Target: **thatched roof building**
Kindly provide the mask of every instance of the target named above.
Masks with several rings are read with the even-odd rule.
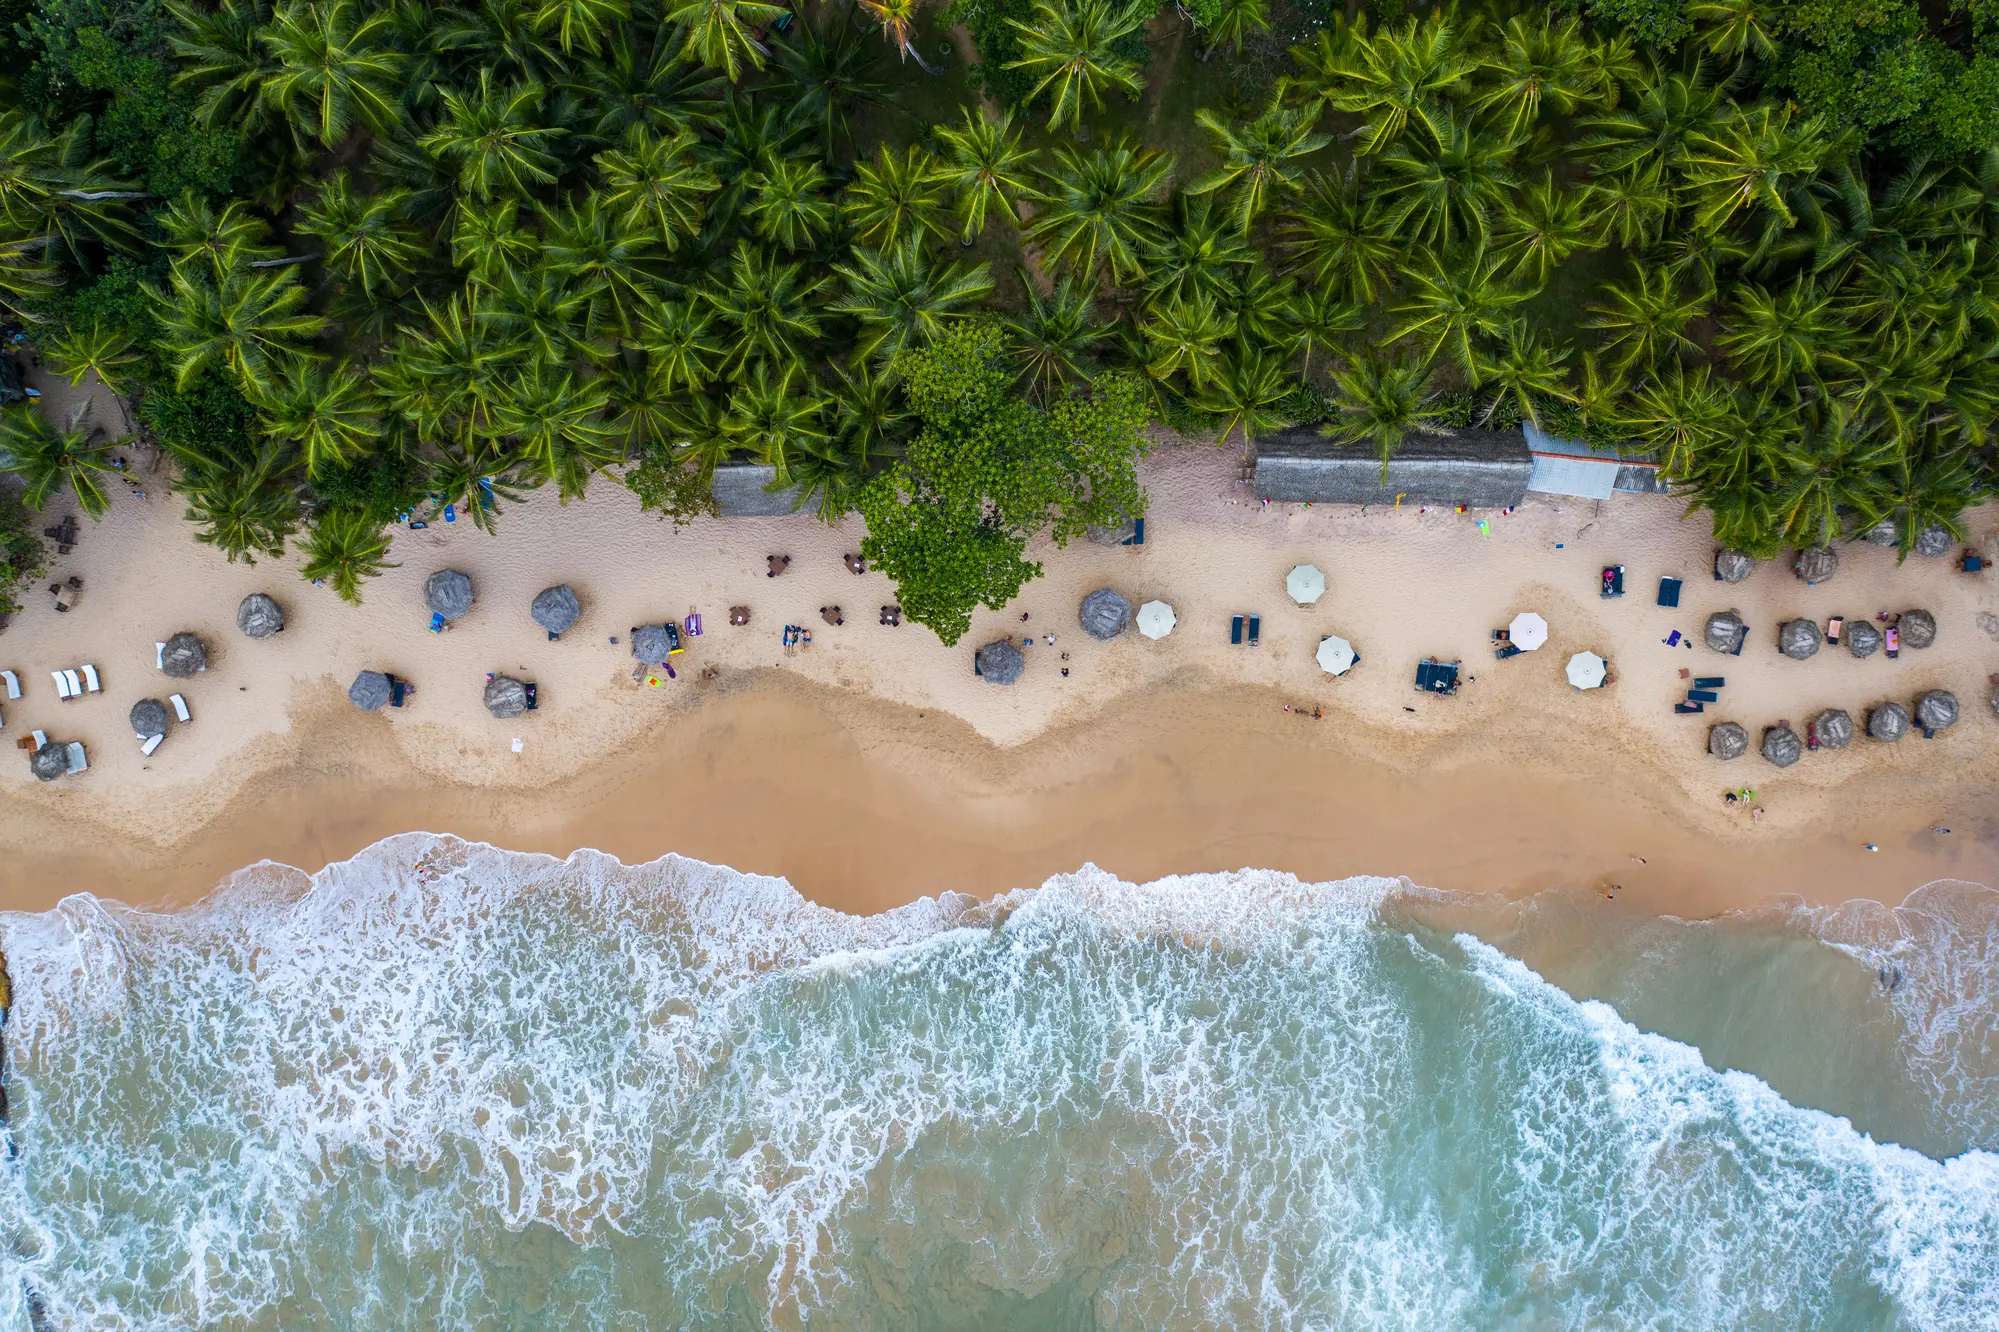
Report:
[[[1708,739],[1708,751],[1710,755],[1723,760],[1731,760],[1741,757],[1749,749],[1749,739],[1746,729],[1737,722],[1722,722],[1711,726]]]
[[[389,676],[380,672],[363,670],[357,676],[347,692],[352,705],[365,711],[377,711],[391,702],[392,686]]]
[[[513,677],[498,675],[486,684],[483,694],[483,702],[488,711],[497,719],[506,719],[521,715],[526,709],[527,698],[525,685]]]
[[[1845,642],[1851,655],[1857,659],[1867,658],[1882,649],[1883,639],[1881,632],[1870,621],[1856,620],[1848,623],[1844,631]]]
[[[468,613],[474,603],[474,591],[472,581],[468,575],[456,570],[444,569],[430,575],[425,584],[425,598],[428,609],[448,620],[456,620]]]
[[[1898,703],[1888,702],[1875,707],[1869,714],[1867,722],[1867,733],[1873,739],[1890,743],[1899,741],[1908,731],[1910,724],[1910,713]]]
[[[1084,631],[1099,641],[1108,641],[1126,632],[1131,622],[1133,610],[1131,603],[1115,590],[1105,588],[1094,591],[1084,598],[1079,609],[1079,621]]]
[[[53,781],[65,774],[68,769],[67,749],[63,743],[53,741],[38,748],[30,757],[31,772],[39,780],[45,782]]]
[[[1781,767],[1788,767],[1796,763],[1804,752],[1804,745],[1798,734],[1787,726],[1780,725],[1767,728],[1764,734],[1761,750],[1763,757],[1772,764]]]
[[[1914,649],[1926,649],[1934,644],[1937,634],[1937,625],[1934,616],[1926,610],[1912,609],[1902,613],[1897,621],[1898,632],[1902,646]]]
[[[673,646],[673,639],[664,624],[657,623],[640,626],[631,633],[631,648],[633,656],[645,663],[658,665],[666,662]]]
[[[1822,747],[1836,749],[1847,747],[1855,736],[1855,727],[1851,713],[1842,709],[1829,709],[1820,713],[1811,723],[1814,735]]]
[[[168,725],[168,709],[159,701],[151,698],[138,701],[132,707],[129,714],[129,720],[135,735],[142,739],[165,735]]]
[[[813,504],[816,491],[806,491],[800,484],[772,489],[777,475],[773,467],[747,460],[732,460],[717,465],[711,481],[711,489],[720,517],[773,517],[789,515]]]
[[[1745,553],[1731,549],[1717,549],[1713,568],[1721,581],[1732,583],[1743,581],[1754,571],[1757,562]]]
[[[1797,577],[1808,585],[1815,585],[1830,580],[1838,570],[1838,554],[1828,546],[1799,549],[1793,564],[1793,570]]]
[[[1955,724],[1959,715],[1959,705],[1954,693],[1944,690],[1931,690],[1918,697],[1914,710],[1916,722],[1923,727],[1935,730],[1945,729]]]
[[[1523,499],[1534,460],[1520,431],[1459,430],[1410,436],[1392,457],[1385,472],[1372,443],[1343,444],[1320,434],[1317,425],[1304,425],[1256,439],[1255,495],[1275,501],[1394,505],[1399,497],[1404,505],[1444,504],[1496,509],[1516,505]]]
[[[1747,632],[1746,625],[1733,609],[1714,613],[1709,616],[1704,627],[1704,640],[1708,648],[1718,653],[1733,654],[1741,644]]]
[[[183,631],[175,634],[167,640],[160,654],[161,669],[172,678],[190,678],[206,668],[206,648],[202,640],[192,633]]]
[[[1794,660],[1806,660],[1819,650],[1823,640],[1822,632],[1814,621],[1800,618],[1789,621],[1779,627],[1778,644],[1781,653]]]
[[[1008,638],[990,642],[979,649],[976,654],[979,671],[984,680],[991,684],[1009,685],[1018,680],[1024,670],[1025,659],[1019,648]]]
[[[531,602],[531,616],[536,623],[550,634],[559,635],[571,628],[580,617],[581,606],[578,596],[569,585],[563,584],[544,589]]]
[[[252,593],[241,601],[236,617],[236,624],[241,632],[253,639],[262,639],[282,632],[285,627],[284,613],[276,601],[262,593]]]
[[[1913,545],[1913,553],[1929,558],[1942,558],[1950,553],[1955,543],[1953,535],[1947,528],[1937,525],[1924,527],[1918,535]]]

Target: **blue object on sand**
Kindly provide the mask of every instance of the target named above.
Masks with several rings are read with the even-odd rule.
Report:
[[[1440,662],[1433,659],[1425,659],[1419,663],[1416,673],[1416,689],[1446,695],[1454,694],[1458,687],[1459,662]]]
[[[1661,577],[1656,605],[1663,607],[1675,608],[1679,606],[1682,587],[1682,580],[1670,577]]]
[[[429,631],[435,634],[443,632],[446,624],[445,618],[441,613],[433,612],[429,626]]]
[[[1673,647],[1678,646],[1682,638],[1681,631],[1676,629],[1671,631],[1668,638],[1664,641],[1666,646]]]
[[[1230,630],[1230,645],[1241,645],[1243,640],[1244,624],[1244,617],[1240,615],[1232,616]]]
[[[1248,617],[1248,630],[1247,637],[1249,646],[1254,647],[1259,646],[1260,636],[1260,615],[1253,614]]]
[[[1135,520],[1133,535],[1123,540],[1120,544],[1127,546],[1141,546],[1145,544],[1145,520],[1142,516]]]
[[[1726,682],[1725,677],[1695,677],[1693,681],[1693,687],[1699,689],[1717,689],[1725,687]]]
[[[1686,695],[1688,701],[1699,702],[1718,702],[1718,694],[1712,690],[1690,689]]]
[[[1704,704],[1697,702],[1682,702],[1674,705],[1674,713],[1683,715],[1703,713],[1704,709]]]
[[[451,504],[447,504],[444,509],[443,514],[445,523],[455,523],[456,519],[455,505]]]

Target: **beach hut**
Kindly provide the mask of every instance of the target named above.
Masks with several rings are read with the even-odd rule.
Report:
[[[1882,633],[1871,623],[1864,620],[1856,620],[1848,623],[1843,633],[1849,651],[1855,659],[1864,659],[1879,651],[1883,644]]]
[[[1594,689],[1603,685],[1607,674],[1607,662],[1600,655],[1585,650],[1570,657],[1566,670],[1567,680],[1578,690]]]
[[[1009,685],[1017,681],[1024,671],[1025,659],[1019,648],[1009,638],[990,642],[979,649],[975,655],[980,676],[990,684]]]
[[[1101,588],[1087,595],[1080,604],[1079,621],[1082,629],[1094,639],[1108,641],[1122,635],[1130,626],[1133,614],[1131,603],[1116,591],[1108,588]]]
[[[1958,702],[1953,692],[1943,690],[1934,690],[1924,693],[1916,702],[1914,711],[1916,723],[1929,730],[1943,730],[1955,724],[1959,714]]]
[[[473,584],[469,576],[457,570],[445,569],[434,572],[425,582],[425,602],[431,611],[447,620],[454,621],[468,613],[474,602]]]
[[[657,623],[640,626],[631,635],[631,654],[642,662],[656,665],[665,663],[675,644],[673,635],[664,624]]]
[[[1854,737],[1855,731],[1854,721],[1850,713],[1842,709],[1829,709],[1820,713],[1811,723],[1813,734],[1822,747],[1836,749],[1847,747]]]
[[[536,595],[531,604],[531,618],[553,638],[558,637],[574,625],[580,616],[580,600],[570,585],[564,584],[547,588]]]
[[[142,740],[164,735],[168,725],[168,714],[164,705],[156,699],[142,699],[133,705],[129,714],[130,723],[136,736]]]
[[[1934,616],[1926,610],[1912,609],[1902,613],[1897,622],[1901,646],[1913,649],[1925,649],[1933,645],[1936,639],[1937,627]]]
[[[1739,649],[1747,632],[1746,625],[1733,609],[1714,613],[1709,616],[1704,627],[1704,640],[1707,647],[1718,653],[1733,654]]]
[[[276,601],[263,593],[251,593],[240,604],[235,620],[239,630],[252,639],[263,639],[282,632],[285,627],[284,613]]]
[[[204,643],[194,633],[184,631],[175,634],[163,645],[159,658],[159,666],[171,678],[189,678],[206,669],[206,651]]]
[[[1740,582],[1748,578],[1755,568],[1756,560],[1744,553],[1736,550],[1723,548],[1716,552],[1714,566],[1716,577],[1721,581],[1732,583]]]
[[[1912,547],[1914,553],[1929,558],[1940,558],[1949,554],[1954,546],[1955,540],[1950,530],[1940,525],[1930,525],[1920,531]]]
[[[1437,428],[1409,433],[1385,464],[1372,441],[1339,441],[1322,434],[1318,423],[1305,423],[1254,439],[1253,483],[1255,497],[1272,501],[1416,506],[1464,504],[1476,508],[1504,508],[1518,505],[1525,496],[1534,461],[1523,431]]]
[[[1778,767],[1788,767],[1798,762],[1805,748],[1797,733],[1783,724],[1766,729],[1761,748],[1762,755],[1769,762]]]
[[[1177,620],[1172,605],[1155,599],[1144,604],[1138,610],[1135,622],[1140,633],[1150,639],[1157,640],[1167,636],[1175,627]]]
[[[69,767],[66,746],[58,742],[52,742],[43,745],[34,751],[30,759],[31,771],[39,781],[50,782],[64,775]]]
[[[1510,623],[1508,629],[1508,641],[1525,652],[1535,650],[1546,643],[1549,631],[1545,618],[1532,611],[1518,614]]]
[[[1708,740],[1708,751],[1710,755],[1723,760],[1734,760],[1747,752],[1749,745],[1747,730],[1737,722],[1719,722],[1710,728]]]
[[[1838,555],[1832,548],[1824,546],[1801,549],[1794,559],[1793,570],[1797,577],[1808,585],[1815,585],[1830,580],[1838,570]]]
[[[497,675],[486,684],[483,694],[483,702],[490,714],[497,719],[507,719],[521,715],[526,709],[527,697],[525,685],[517,679],[503,675]]]
[[[1816,654],[1823,640],[1822,632],[1814,621],[1801,618],[1786,622],[1779,628],[1778,645],[1782,654],[1794,660],[1805,660]]]
[[[1349,641],[1337,636],[1325,636],[1321,641],[1315,655],[1316,660],[1323,670],[1334,676],[1342,676],[1350,670],[1358,658]]]
[[[1315,604],[1325,592],[1326,586],[1324,575],[1314,564],[1301,564],[1293,568],[1286,577],[1286,591],[1297,604],[1304,605]]]
[[[364,669],[357,676],[347,692],[351,703],[362,710],[371,712],[380,710],[391,701],[392,689],[390,678],[384,673]]]
[[[1910,714],[1899,703],[1887,702],[1876,707],[1870,712],[1867,722],[1867,732],[1871,738],[1884,742],[1898,742],[1908,731],[1910,724]]]

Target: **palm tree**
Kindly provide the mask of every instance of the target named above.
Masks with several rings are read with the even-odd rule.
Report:
[[[352,189],[349,175],[344,169],[329,177],[313,202],[301,208],[296,231],[318,238],[324,246],[321,260],[330,274],[359,286],[365,300],[403,288],[428,249],[420,232],[404,220],[410,192],[392,188],[367,197]]]
[[[1716,230],[1743,210],[1768,212],[1787,227],[1796,221],[1787,195],[1792,187],[1810,179],[1837,147],[1822,117],[1812,116],[1794,123],[1791,107],[1768,104],[1751,109],[1735,108],[1733,114],[1712,130],[1693,134],[1689,139],[1682,189],[1696,200],[1695,221],[1701,229]]]
[[[651,368],[669,392],[700,390],[713,376],[715,368],[722,358],[724,348],[710,333],[713,316],[708,307],[696,301],[656,303],[649,309],[638,345],[645,351]]]
[[[735,447],[751,451],[761,463],[773,469],[777,486],[789,485],[791,464],[811,444],[827,438],[822,415],[826,400],[795,363],[776,370],[765,364],[730,395],[726,427]]]
[[[348,604],[361,604],[361,584],[396,566],[385,561],[391,539],[385,527],[363,510],[335,506],[319,513],[301,545],[306,558],[300,576],[312,582],[325,582]]]
[[[913,143],[899,156],[884,144],[871,159],[856,164],[854,179],[844,191],[842,206],[860,244],[891,248],[904,238],[946,234],[942,219],[945,208],[945,173],[930,153]]]
[[[775,162],[769,171],[753,177],[752,200],[747,209],[756,234],[791,251],[808,250],[832,232],[836,209],[823,193],[829,181],[825,171],[816,160],[795,156]]]
[[[282,556],[285,542],[298,525],[300,508],[292,458],[282,441],[266,438],[240,456],[233,450],[213,455],[189,449],[171,450],[180,469],[173,488],[188,499],[186,518],[196,526],[195,540],[221,550],[231,563],[241,560],[254,565],[257,555]]]
[[[620,356],[611,361],[607,373],[609,401],[617,412],[610,425],[611,435],[623,456],[642,458],[658,455],[671,441],[679,395],[663,367],[661,358],[646,356]]]
[[[1657,162],[1626,167],[1595,176],[1584,186],[1583,195],[1603,242],[1613,241],[1626,249],[1640,249],[1658,239],[1673,209],[1671,191]]]
[[[230,200],[218,215],[206,196],[188,190],[154,216],[162,234],[162,247],[172,255],[172,269],[177,273],[191,266],[204,266],[209,277],[218,282],[234,272],[248,268],[252,263],[279,255],[282,251],[268,243],[270,225],[239,200]]]
[[[1389,341],[1419,338],[1426,340],[1426,363],[1444,351],[1467,374],[1475,374],[1479,358],[1475,345],[1477,339],[1499,335],[1513,321],[1512,311],[1532,293],[1512,285],[1501,276],[1502,260],[1479,249],[1440,255],[1429,253],[1407,275],[1411,284],[1408,298],[1391,311],[1404,316]]]
[[[109,508],[109,496],[99,476],[115,471],[111,464],[112,443],[92,443],[82,428],[56,430],[31,403],[0,413],[0,472],[18,473],[25,481],[24,503],[40,512],[66,487],[74,494],[81,509],[90,519],[100,518]]]
[[[943,71],[929,65],[916,50],[911,39],[918,6],[917,0],[860,0],[861,6],[880,23],[885,38],[893,44],[904,58],[912,58],[927,74],[940,75]]]
[[[602,418],[608,403],[608,388],[601,379],[581,380],[568,368],[538,361],[513,378],[499,402],[498,431],[516,439],[516,456],[540,482],[556,482],[562,503],[583,496],[592,471],[604,471],[624,460],[623,450]]]
[[[1603,95],[1602,76],[1589,60],[1590,44],[1575,16],[1566,16],[1551,22],[1545,15],[1534,19],[1518,14],[1504,24],[1502,45],[1481,66],[1494,80],[1486,92],[1474,101],[1475,108],[1505,122],[1508,136],[1518,138],[1534,125],[1545,105],[1561,115],[1571,114],[1580,104]]]
[[[340,143],[357,120],[370,129],[383,129],[397,123],[397,86],[404,58],[388,45],[389,14],[379,11],[364,16],[351,0],[296,0],[280,6],[260,37],[278,66],[264,77],[259,91],[266,105],[286,119],[302,149],[314,142],[326,148]]]
[[[1302,353],[1301,378],[1310,379],[1314,351],[1324,352],[1329,355],[1341,345],[1347,335],[1366,327],[1366,316],[1359,306],[1346,299],[1335,288],[1314,286],[1303,289],[1292,300],[1286,313],[1286,321],[1294,333],[1293,343]]]
[[[1363,305],[1373,305],[1378,291],[1404,254],[1405,246],[1396,238],[1386,210],[1378,198],[1360,193],[1351,178],[1328,179],[1309,174],[1303,202],[1285,216],[1281,236],[1293,271],[1308,273],[1315,284],[1324,285]]]
[[[1033,395],[1044,401],[1064,389],[1088,380],[1085,362],[1101,344],[1110,325],[1095,318],[1090,290],[1068,274],[1059,279],[1044,297],[1029,274],[1022,270],[1018,277],[1027,301],[1025,311],[1007,318],[1008,351],[1021,366],[1021,373]]]
[[[788,40],[775,45],[772,53],[790,92],[794,116],[819,128],[825,158],[831,162],[839,137],[849,134],[847,111],[854,106],[881,103],[884,86],[873,76],[880,62],[877,50],[860,38],[849,10],[824,27],[802,19],[793,25]]]
[[[1030,23],[1008,20],[1019,36],[1022,56],[1005,64],[1005,69],[1021,69],[1037,81],[1026,102],[1049,94],[1051,113],[1047,128],[1058,131],[1066,124],[1079,131],[1085,103],[1093,110],[1103,110],[1103,93],[1114,88],[1136,98],[1144,89],[1140,65],[1119,52],[1116,43],[1141,29],[1151,12],[1135,0],[1038,0]]]
[[[1718,127],[1729,104],[1724,92],[1707,79],[1704,67],[1696,63],[1691,70],[1655,76],[1644,81],[1637,101],[1630,107],[1586,118],[1577,125],[1585,133],[1580,145],[1583,152],[1594,159],[1597,171],[1609,173],[1647,166],[1658,171],[1678,170],[1687,159],[1693,142]]]
[[[127,370],[139,362],[139,356],[129,350],[134,340],[128,330],[111,326],[102,317],[93,315],[84,321],[72,324],[42,348],[52,369],[68,378],[72,386],[80,385],[91,373],[116,392]]]
[[[512,198],[504,198],[483,206],[463,199],[454,210],[451,233],[452,261],[457,266],[469,268],[473,282],[496,288],[507,278],[527,268],[539,256],[540,246],[536,236],[520,224],[520,203]]]
[[[876,464],[891,455],[911,418],[900,389],[899,377],[891,371],[878,369],[872,362],[858,358],[850,365],[836,366],[836,381],[832,388],[832,407],[837,425],[837,438],[845,448],[845,457],[856,475],[863,479],[873,471]]]
[[[1251,32],[1268,33],[1270,29],[1266,0],[1217,0],[1216,13],[1207,26],[1211,40],[1198,58],[1205,63],[1225,41],[1230,43],[1233,53],[1240,55],[1244,43]]]
[[[212,11],[175,0],[166,7],[180,27],[167,38],[181,65],[175,82],[200,88],[195,110],[203,123],[211,127],[232,123],[247,132],[259,128],[268,105],[262,91],[264,83],[277,69],[262,36],[271,14],[266,0],[224,0]]]
[[[673,44],[673,31],[658,27],[643,41],[631,26],[620,26],[613,35],[606,60],[583,64],[580,80],[567,87],[595,111],[590,138],[605,144],[618,143],[639,126],[664,139],[704,119],[715,106],[722,81],[713,71],[687,58]]]
[[[686,31],[683,53],[720,72],[732,83],[738,81],[745,67],[761,70],[767,50],[753,33],[753,26],[773,22],[788,12],[781,7],[759,0],[671,0],[663,16],[666,25],[682,27]]]
[[[520,456],[512,448],[473,448],[450,443],[442,445],[429,467],[430,513],[433,518],[449,506],[470,519],[476,528],[490,535],[496,531],[500,502],[525,502],[531,490],[522,477]]]
[[[633,227],[631,214],[615,215],[610,204],[592,193],[576,204],[543,211],[543,255],[550,275],[572,284],[583,300],[585,339],[609,332],[628,340],[652,298],[658,278],[649,261],[656,236],[647,220]]]
[[[1235,331],[1235,319],[1221,309],[1213,298],[1203,293],[1187,300],[1176,297],[1154,302],[1139,329],[1151,351],[1145,369],[1155,380],[1166,383],[1174,374],[1184,372],[1191,389],[1198,392],[1206,387],[1221,364],[1221,342]]]
[[[1539,403],[1544,399],[1570,397],[1562,364],[1571,353],[1568,345],[1550,345],[1526,319],[1515,319],[1493,337],[1499,346],[1493,354],[1479,356],[1474,368],[1479,385],[1495,393],[1480,422],[1484,425],[1510,396],[1526,418],[1540,425]]]
[[[1480,241],[1520,181],[1509,165],[1518,146],[1515,140],[1480,130],[1467,118],[1449,107],[1426,118],[1424,133],[1409,136],[1384,153],[1379,162],[1386,178],[1381,190],[1390,207],[1388,226],[1436,247],[1462,240]]]
[[[705,288],[701,294],[736,336],[726,364],[732,372],[740,370],[753,360],[762,359],[779,368],[802,362],[804,349],[820,335],[823,320],[810,301],[822,284],[805,279],[801,265],[779,263],[752,247],[740,246],[733,254],[727,282]]]
[[[1776,53],[1776,43],[1765,17],[1756,0],[1694,0],[1687,6],[1687,13],[1699,26],[1701,40],[1713,53],[1740,61],[1769,58]]]
[[[578,45],[594,56],[599,52],[598,34],[631,17],[629,0],[544,0],[535,15],[535,26],[538,31],[556,30],[559,47],[566,56]]]
[[[1411,433],[1430,433],[1441,415],[1434,405],[1435,395],[1428,389],[1428,373],[1424,367],[1375,355],[1356,357],[1334,375],[1336,392],[1333,417],[1325,432],[1344,441],[1372,443],[1381,462],[1384,482],[1389,461]]]
[[[976,107],[962,108],[963,122],[961,129],[938,128],[937,134],[946,146],[940,175],[956,196],[956,206],[962,225],[961,242],[968,245],[983,231],[988,210],[993,209],[1017,227],[1020,201],[1036,197],[1029,177],[1036,154],[1022,146],[1012,126],[1012,111],[1003,110],[996,122],[987,119]]]
[[[1557,185],[1551,172],[1544,171],[1540,180],[1503,203],[1499,219],[1494,226],[1494,236],[1500,251],[1513,259],[1516,274],[1537,284],[1546,282],[1556,268],[1572,254],[1593,246],[1598,224],[1582,197]]]
[[[172,273],[169,292],[148,288],[162,332],[163,349],[171,360],[177,387],[184,387],[211,365],[228,370],[246,396],[254,401],[266,395],[273,386],[281,358],[297,353],[299,341],[318,335],[327,321],[304,310],[308,295],[292,268],[230,273],[217,283],[191,278],[184,272]]]
[[[425,438],[449,441],[465,447],[492,436],[505,380],[523,359],[528,347],[489,294],[468,288],[439,308],[425,303],[424,325],[405,329],[377,371],[376,380],[391,408],[412,422]]]
[[[379,436],[379,402],[355,365],[343,360],[327,373],[300,357],[288,361],[273,388],[258,404],[259,425],[266,435],[298,448],[311,476],[344,463],[350,454],[367,452]]]
[[[1778,477],[1769,494],[1770,511],[1785,542],[1803,547],[1823,545],[1850,534],[1849,523],[1858,528],[1870,527],[1892,509],[1891,470],[1900,457],[1900,441],[1893,435],[1871,429],[1869,423],[1855,417],[1841,402],[1825,401],[1803,406],[1804,433],[1794,447],[1784,449],[1774,460]]]
[[[0,109],[0,231],[12,245],[32,243],[45,259],[61,254],[88,272],[91,243],[122,248],[137,245],[140,236],[126,216],[130,202],[150,196],[106,174],[106,162],[87,158],[87,121],[79,119],[59,135],[49,135],[36,119],[17,108]]]
[[[1629,284],[1609,283],[1602,288],[1605,304],[1589,306],[1594,316],[1587,326],[1610,331],[1602,350],[1613,355],[1620,369],[1634,366],[1653,367],[1677,358],[1679,353],[1697,353],[1700,347],[1684,333],[1688,324],[1706,309],[1706,296],[1684,294],[1672,273],[1634,261]]]
[[[1438,10],[1425,19],[1408,18],[1398,29],[1385,28],[1370,40],[1364,18],[1349,23],[1336,17],[1332,30],[1321,30],[1316,45],[1298,52],[1307,74],[1306,84],[1336,109],[1368,117],[1358,153],[1376,156],[1399,139],[1413,120],[1436,134],[1438,113],[1464,90],[1479,64],[1464,48],[1455,24]]]
[[[1852,328],[1832,291],[1822,291],[1814,280],[1806,276],[1775,293],[1749,282],[1736,291],[1736,311],[1718,341],[1754,382],[1817,380],[1824,370],[1855,365],[1846,353],[1853,341]]]
[[[1313,133],[1320,109],[1299,110],[1275,98],[1258,118],[1236,131],[1204,108],[1196,111],[1196,120],[1210,134],[1222,156],[1222,163],[1187,187],[1190,194],[1203,195],[1226,189],[1234,192],[1232,211],[1238,231],[1247,236],[1256,217],[1266,210],[1280,194],[1296,194],[1302,191],[1304,176],[1296,161],[1320,150],[1330,142],[1329,136]]]
[[[1298,293],[1295,284],[1271,271],[1265,264],[1256,263],[1239,270],[1224,290],[1221,306],[1235,321],[1237,341],[1266,348],[1287,349],[1296,341],[1296,330],[1291,323],[1291,313]]]
[[[1041,245],[1049,265],[1069,268],[1091,282],[1104,275],[1117,284],[1143,275],[1142,254],[1162,237],[1157,197],[1172,171],[1172,158],[1122,140],[1084,154],[1067,145],[1056,150],[1056,171],[1044,175],[1047,210],[1031,226],[1029,236]]]
[[[489,69],[481,69],[476,92],[443,91],[445,114],[436,127],[417,141],[424,150],[457,171],[459,190],[485,203],[503,197],[526,197],[535,187],[554,183],[559,164],[548,148],[566,131],[538,123],[545,94],[539,85],[524,82],[496,89]]]
[[[1153,300],[1194,297],[1204,293],[1219,299],[1231,288],[1233,272],[1257,259],[1257,251],[1214,209],[1212,196],[1198,196],[1182,193],[1174,196],[1172,222],[1143,253],[1147,294]]]
[[[1694,462],[1702,449],[1742,433],[1729,386],[1714,378],[1705,364],[1688,371],[1675,359],[1663,374],[1646,376],[1630,396],[1628,406],[1617,424],[1660,455],[1662,476],[1681,479],[1692,474]]]
[[[1283,408],[1295,389],[1279,358],[1240,344],[1198,400],[1199,407],[1221,418],[1222,424],[1218,445],[1225,445],[1239,431],[1245,447],[1257,436],[1292,423],[1292,418]]]
[[[907,348],[927,345],[938,337],[948,320],[965,316],[973,305],[994,290],[983,262],[963,270],[955,263],[943,265],[926,256],[914,235],[890,250],[858,249],[849,264],[833,266],[846,285],[846,297],[829,305],[831,311],[857,317],[862,328],[855,355],[887,362]]]
[[[671,251],[700,231],[707,196],[720,188],[722,182],[695,157],[696,138],[682,129],[664,135],[636,124],[628,133],[621,147],[600,153],[595,161],[602,176],[601,190],[604,203],[628,232],[646,228]]]

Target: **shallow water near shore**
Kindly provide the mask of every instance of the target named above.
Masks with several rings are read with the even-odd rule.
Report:
[[[0,917],[15,994],[7,1030],[10,1157],[0,1172],[0,1324],[148,1328],[779,1328],[1990,1327],[1999,1307],[1999,894],[1973,884],[1933,883],[1899,906],[1779,907],[1697,923],[1630,915],[1553,894],[1507,905],[1371,878],[1316,885],[1257,870],[1128,884],[1091,868],[984,904],[953,894],[862,919],[808,903],[780,881],[673,857],[633,868],[589,852],[564,861],[411,833],[312,876],[271,866],[243,872],[198,909],[156,916],[73,896],[53,913]]]

